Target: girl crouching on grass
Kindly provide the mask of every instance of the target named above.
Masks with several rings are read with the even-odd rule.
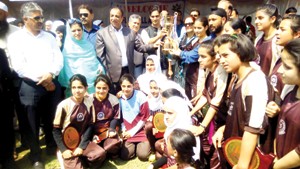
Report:
[[[91,97],[85,95],[87,91],[87,81],[84,76],[79,74],[74,74],[70,79],[70,87],[72,96],[62,101],[57,107],[54,122],[53,136],[59,149],[62,154],[64,167],[66,169],[82,169],[84,164],[88,163],[88,167],[94,167],[99,168],[104,160],[105,158],[105,154],[103,150],[95,143],[90,141],[92,134],[92,129],[94,121],[94,109]],[[74,130],[68,134],[64,131],[68,131],[70,129]],[[74,143],[77,139],[78,143],[74,145]]]

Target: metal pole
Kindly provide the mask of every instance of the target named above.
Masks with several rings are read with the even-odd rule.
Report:
[[[125,0],[125,10],[124,8],[125,12],[126,23],[127,25],[129,21],[128,14],[128,7],[127,0]],[[127,19],[128,19],[128,20],[127,21]]]
[[[73,18],[73,11],[72,4],[72,0],[69,0],[69,8],[70,18]]]

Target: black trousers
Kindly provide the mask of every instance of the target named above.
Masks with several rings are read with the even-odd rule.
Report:
[[[32,81],[28,79],[22,79],[22,80],[19,92],[20,99],[22,108],[24,109],[24,114],[21,119],[24,126],[23,133],[24,131],[24,138],[30,149],[30,158],[32,162],[41,161],[41,150],[39,142],[39,130],[40,122],[44,123],[44,128],[46,148],[52,148],[56,146],[52,133],[53,125],[53,121],[57,105],[60,101],[61,89],[60,85],[57,80],[53,81],[56,87],[55,91],[50,92],[46,91],[46,89],[40,85],[36,85],[36,82]]]
[[[110,91],[110,93],[111,93],[115,95],[120,91],[121,91],[121,87],[119,81],[117,82],[113,82],[113,87]],[[129,73],[129,69],[127,65],[126,67],[122,67],[120,78],[124,75],[124,74]],[[132,76],[134,77],[133,74]]]

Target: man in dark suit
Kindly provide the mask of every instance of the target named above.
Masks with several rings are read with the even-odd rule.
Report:
[[[122,75],[126,73],[131,73],[129,74],[134,75],[134,49],[140,52],[152,52],[156,50],[156,46],[152,45],[144,45],[140,38],[137,38],[136,33],[129,28],[122,26],[123,17],[123,13],[121,9],[117,7],[113,7],[110,11],[110,25],[105,28],[100,30],[97,34],[96,45],[97,56],[100,58],[106,69],[107,73],[111,79],[114,85],[115,93],[120,90],[119,80]]]
[[[0,104],[1,108],[0,129],[0,133],[4,136],[0,140],[0,165],[4,169],[13,169],[17,168],[16,164],[15,164],[13,156],[15,139],[14,135],[13,120],[14,113],[13,92],[12,94],[13,88],[13,75],[9,66],[7,58],[3,49],[0,48]]]

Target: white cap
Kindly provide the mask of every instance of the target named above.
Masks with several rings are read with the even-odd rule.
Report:
[[[0,9],[6,12],[8,12],[8,8],[4,3],[0,1]]]

